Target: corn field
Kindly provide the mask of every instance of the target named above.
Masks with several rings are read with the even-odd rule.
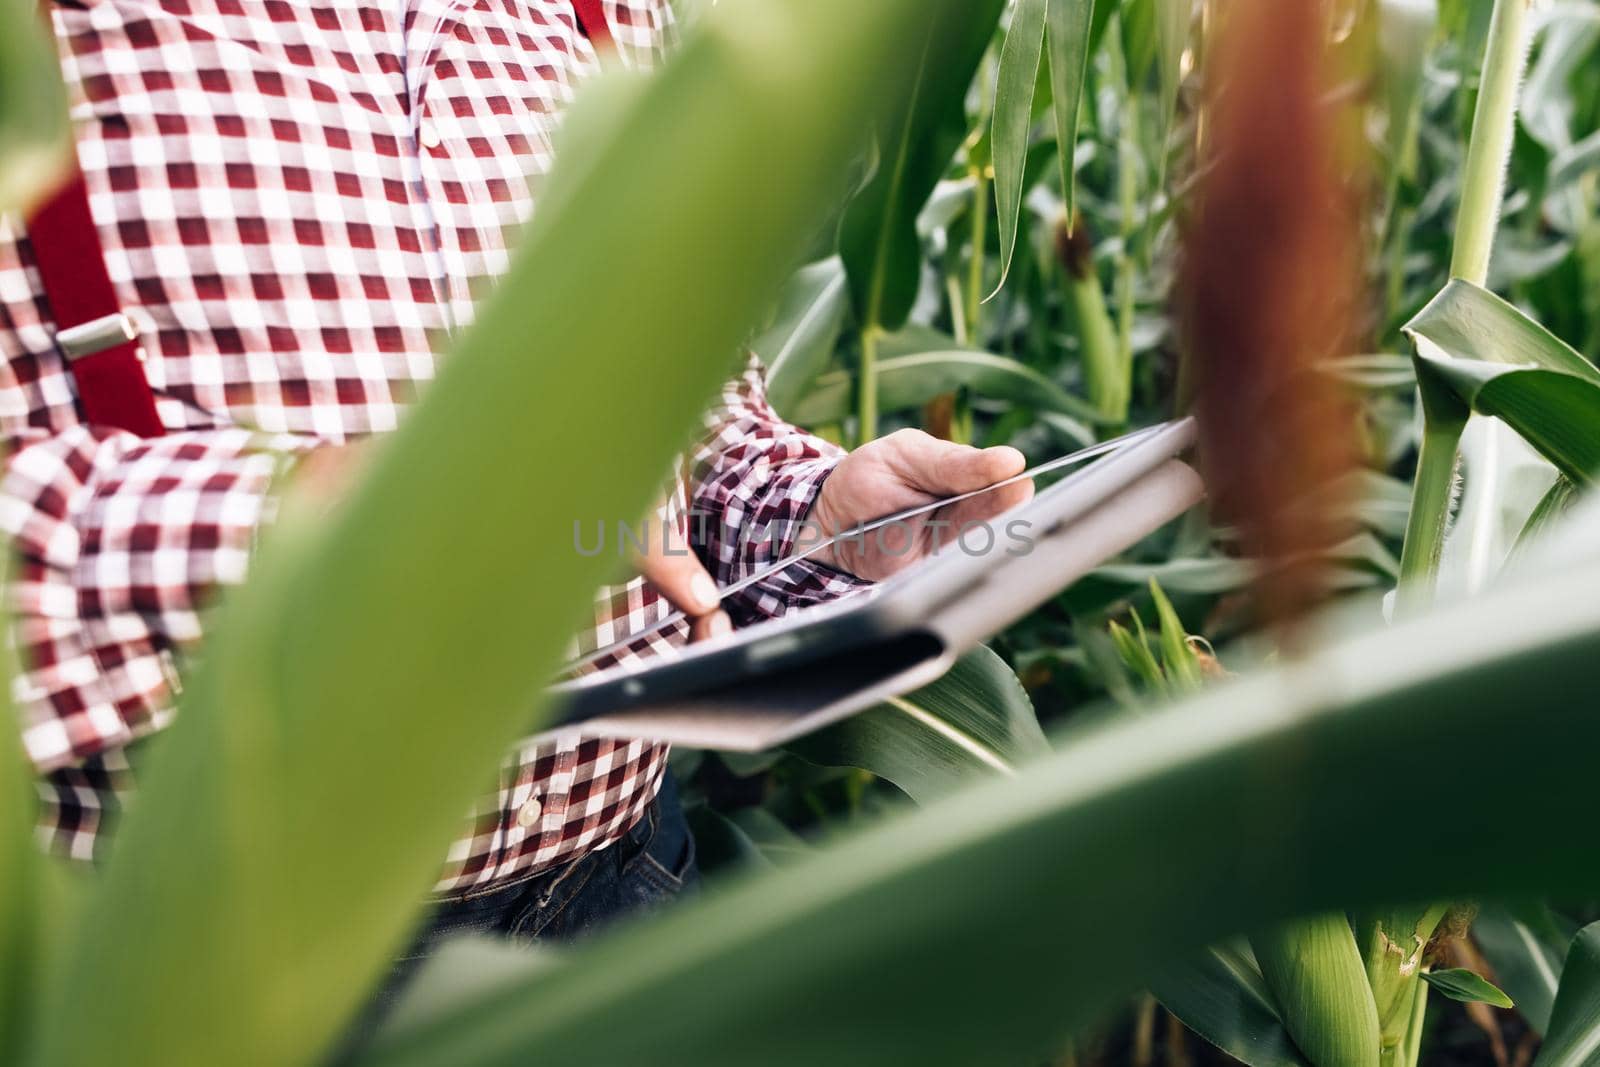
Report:
[[[1600,1063],[1600,852],[1581,829],[1599,809],[1600,704],[1588,665],[1600,642],[1600,260],[1600,1],[1568,0],[682,0],[683,42],[654,74],[607,71],[570,104],[557,163],[512,267],[422,399],[332,511],[290,497],[186,680],[179,717],[142,758],[142,790],[108,863],[91,871],[37,849],[32,773],[11,731],[0,731],[0,1061],[19,1065],[327,1063],[420,921],[439,855],[506,743],[552,720],[540,688],[616,560],[569,552],[569,517],[639,513],[744,348],[761,355],[778,413],[847,447],[911,426],[960,443],[1014,445],[1036,461],[1195,411],[1210,502],[1065,590],[930,686],[768,753],[672,752],[708,885],[703,893],[561,950],[462,938],[424,968],[374,1040],[348,1057],[361,1067],[546,1063],[1176,1065],[1275,1067],[1577,1067]],[[57,181],[71,136],[59,65],[29,0],[0,0],[0,211],[25,212]],[[362,809],[379,795],[384,813],[354,838],[316,813]],[[462,561],[450,583],[416,580],[442,552]],[[493,468],[526,470],[511,490],[482,491]],[[616,290],[639,294],[627,316],[608,311]],[[561,358],[523,358],[532,335]]]

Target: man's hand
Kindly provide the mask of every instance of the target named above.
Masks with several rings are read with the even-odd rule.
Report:
[[[916,430],[903,430],[864,445],[849,454],[828,477],[807,519],[830,537],[881,517],[943,498],[978,490],[1023,473],[1026,460],[1020,452],[1007,446],[982,449],[948,443]],[[886,578],[956,540],[965,526],[982,523],[1032,498],[1032,481],[1025,481],[889,526],[858,539],[847,538],[815,555],[814,559],[871,581]]]

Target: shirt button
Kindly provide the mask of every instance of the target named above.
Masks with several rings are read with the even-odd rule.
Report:
[[[530,828],[538,822],[542,814],[542,804],[536,795],[528,799],[518,810],[516,818],[517,825],[521,828],[526,829]]]
[[[434,123],[425,119],[420,125],[419,138],[421,145],[428,150],[438,149],[442,143],[442,139]]]

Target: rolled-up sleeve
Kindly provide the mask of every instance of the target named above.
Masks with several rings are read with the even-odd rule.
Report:
[[[804,523],[823,484],[845,454],[842,449],[779,418],[766,401],[763,366],[752,355],[742,375],[726,385],[718,403],[706,416],[706,433],[693,455],[691,535],[701,556],[720,586],[739,582],[817,542],[821,531]],[[765,578],[730,599],[730,609],[739,622],[779,616],[791,608],[820,603],[863,588],[870,583],[822,564],[803,560]]]
[[[177,683],[174,658],[200,640],[203,610],[217,589],[244,579],[259,526],[271,516],[274,479],[292,457],[315,447],[316,441],[230,428],[184,431],[148,441],[118,430],[79,425],[59,431],[30,430],[8,437],[9,455],[0,485],[0,529],[12,540],[16,558],[9,593],[21,670],[15,686],[27,751],[41,771],[50,771],[125,744],[163,724]]]

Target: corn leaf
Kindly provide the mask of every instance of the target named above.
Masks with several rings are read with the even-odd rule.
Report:
[[[751,344],[767,367],[767,387],[769,402],[778,412],[787,412],[826,368],[833,355],[849,302],[842,262],[836,257],[809,265],[797,273],[785,288],[774,323]]]
[[[922,277],[917,218],[966,135],[965,96],[1004,7],[1004,0],[973,0],[965,4],[937,7],[927,23],[898,42],[918,64],[915,86],[908,100],[879,129],[875,174],[850,203],[840,223],[839,244],[857,320],[866,329],[896,330],[907,321]]]
[[[1160,641],[1164,674],[1172,683],[1176,692],[1188,692],[1196,689],[1203,683],[1198,660],[1187,639],[1188,635],[1179,617],[1159,583],[1153,577],[1148,585],[1157,610],[1160,629]]]
[[[0,0],[0,213],[29,208],[44,194],[70,159],[66,96],[53,44],[41,30],[43,24],[30,0]]]
[[[1600,853],[1571,847],[1573,814],[1596,810],[1589,771],[1600,723],[1591,713],[1593,648],[1600,639],[1600,567],[1590,564],[1553,577],[1498,587],[1478,600],[1320,647],[1287,667],[1217,686],[1163,712],[1122,718],[1006,778],[988,779],[816,854],[776,879],[759,878],[588,946],[545,975],[507,986],[446,1022],[397,1029],[369,1064],[509,1064],[535,1054],[558,1063],[610,1063],[692,1057],[703,1064],[876,1063],[887,1057],[936,1064],[1035,1060],[1112,999],[1150,979],[1162,961],[1183,958],[1244,928],[1307,913],[1463,895],[1582,891],[1600,881]],[[1476,813],[1469,832],[1447,819],[1408,825],[1408,864],[1370,864],[1371,842],[1393,827],[1392,782],[1410,779],[1418,750],[1467,780],[1505,776],[1507,767],[1536,767],[1539,788],[1509,789]],[[1519,841],[1518,863],[1502,863],[1505,839]],[[1507,728],[1505,708],[1517,708],[1516,730]]]
[[[1404,332],[1414,340],[1426,340],[1438,354],[1460,360],[1470,360],[1563,372],[1600,384],[1600,371],[1548,330],[1509,303],[1485,289],[1458,278],[1452,281],[1407,324]]]
[[[997,78],[991,137],[1000,244],[1000,275],[996,290],[1004,286],[1009,273],[1015,248],[1025,183],[1024,174],[1028,154],[1034,100],[1044,42],[1047,0],[1015,0],[1012,19],[1002,47]]]
[[[1600,437],[1592,429],[1600,423],[1600,384],[1567,372],[1509,367],[1419,354],[1417,361],[1419,377],[1426,375],[1472,412],[1502,419],[1569,479],[1587,487],[1600,471]]]
[[[1156,0],[1120,0],[1118,7],[1121,40],[1129,86],[1134,89],[1143,83],[1155,60],[1157,49],[1157,31]]]
[[[1554,193],[1563,190],[1594,170],[1600,169],[1600,131],[1596,131],[1581,140],[1557,152],[1551,160],[1547,182],[1547,193]]]
[[[1137,636],[1113,620],[1108,626],[1109,635],[1125,669],[1134,677],[1140,681],[1148,692],[1160,695],[1167,694],[1166,680],[1150,648],[1136,611],[1132,616],[1138,626]]]
[[[1519,533],[1511,551],[1511,559],[1518,559],[1549,529],[1559,524],[1578,497],[1578,490],[1571,480],[1563,476],[1559,476],[1537,504]]]
[[[1286,1030],[1257,966],[1246,950],[1222,945],[1179,963],[1162,966],[1149,986],[1163,1006],[1192,1031],[1248,1067],[1305,1067],[1305,1060]]]
[[[1406,169],[1408,145],[1414,134],[1427,56],[1438,20],[1438,0],[1379,0],[1376,9],[1378,20],[1378,72],[1384,95],[1387,128],[1386,133],[1387,165],[1398,173]]]
[[[1514,1003],[1505,993],[1481,976],[1467,969],[1454,968],[1422,973],[1422,979],[1449,999],[1465,1003],[1483,1003],[1506,1009],[1514,1008]]]
[[[32,999],[37,991],[37,934],[41,924],[39,890],[44,865],[33,835],[38,805],[29,767],[16,732],[8,690],[0,693],[0,712],[5,724],[0,737],[0,872],[0,962],[0,1049],[19,1050],[27,1046]],[[0,656],[0,669],[10,678],[11,658],[8,652]]]
[[[1095,0],[1048,0],[1046,31],[1046,41],[1052,96],[1052,107],[1061,176],[1065,212],[1070,227],[1075,217],[1076,152],[1080,114],[1089,68],[1092,27],[1095,14]]]
[[[1547,909],[1539,916],[1527,916],[1490,903],[1482,909],[1472,925],[1472,937],[1493,968],[1498,981],[1515,1001],[1518,1011],[1536,1032],[1544,1035],[1549,1029],[1552,1008],[1561,980],[1565,950],[1571,939],[1570,931],[1555,931]]]
[[[1091,406],[1063,390],[1046,376],[1014,359],[982,352],[954,349],[882,358],[877,365],[881,409],[886,412],[915,409],[937,396],[963,388],[980,397],[1005,400],[1037,410],[1051,411],[1092,422],[1099,418]],[[848,372],[834,370],[819,377],[810,392],[792,408],[789,417],[804,425],[820,425],[838,421],[850,412],[852,381]]]
[[[1573,481],[1587,485],[1600,469],[1600,441],[1591,431],[1600,415],[1600,372],[1570,347],[1508,303],[1469,282],[1454,280],[1410,322],[1405,330],[1416,346],[1414,364],[1431,422],[1463,422],[1467,411],[1499,417]]]
[[[812,762],[828,766],[860,767],[895,784],[916,801],[925,802],[946,794],[978,774],[1014,774],[1017,767],[1049,750],[1027,693],[1006,663],[989,649],[981,647],[962,657],[946,675],[920,690],[888,702],[787,746],[791,751]]]
[[[1600,924],[1592,924],[1579,931],[1567,954],[1544,1043],[1534,1067],[1589,1067],[1600,1055]]]
[[[910,82],[901,44],[947,4],[894,0],[862,8],[845,0],[754,0],[709,11],[674,59],[649,79],[629,77],[575,107],[562,128],[585,151],[561,157],[514,267],[421,403],[379,452],[360,489],[327,518],[288,503],[247,584],[225,606],[177,720],[147,759],[142,789],[51,996],[42,1059],[52,1063],[120,1062],[132,1050],[157,1050],[164,1065],[308,1063],[333,1041],[402,945],[461,817],[492,778],[505,744],[537,718],[540,691],[608,566],[571,552],[570,517],[638,515],[654,492],[668,457],[691,437],[698,410],[735,365],[739,343],[777,294],[859,144],[863,107],[902,98]],[[629,315],[614,313],[617,290],[632,293]],[[95,1005],[94,1025],[82,1025],[84,1004]]]

